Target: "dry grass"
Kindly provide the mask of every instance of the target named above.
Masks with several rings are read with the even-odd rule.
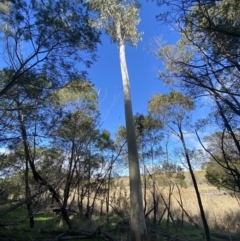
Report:
[[[227,191],[225,190],[219,190],[215,187],[207,183],[207,181],[205,178],[205,171],[199,171],[195,173],[201,197],[204,208],[208,223],[211,229],[215,229],[224,231],[235,232],[240,232],[240,212],[238,200]],[[183,203],[184,208],[190,216],[198,225],[202,226],[198,204],[196,196],[189,173],[185,173],[186,178],[187,188],[181,188],[181,192]],[[176,199],[180,201],[179,194],[176,188],[173,191],[171,206],[172,204],[172,212],[176,219],[181,219],[181,209]],[[164,196],[168,196],[168,191],[164,189]]]
[[[215,187],[207,183],[205,176],[205,171],[197,171],[195,173],[203,205],[208,223],[211,229],[232,232],[240,232],[240,210],[238,200],[227,191],[225,190],[219,190]],[[113,208],[110,207],[110,215],[118,213],[118,215],[127,217],[129,214],[129,181],[127,177],[123,177],[114,179],[114,185],[112,185],[110,195],[110,202]],[[183,203],[183,207],[196,224],[202,226],[198,203],[189,173],[185,173],[185,180],[187,187],[180,188]],[[179,193],[175,186],[171,198],[171,212],[174,220],[181,221],[182,209],[176,200],[180,201]],[[158,209],[158,218],[161,217],[162,213],[165,208],[164,202],[161,199],[160,194],[162,194],[165,200],[168,202],[168,193],[169,189],[168,186],[164,186],[158,185],[159,206]],[[106,211],[104,196],[103,198],[99,197],[95,204],[95,210],[101,210],[101,199],[103,202],[103,211]],[[148,208],[152,207],[153,202],[151,193],[148,189],[147,194],[147,206]],[[191,223],[186,215],[184,215],[184,222]]]
[[[240,217],[239,206],[237,199],[229,195],[224,195],[224,192],[216,190],[216,189],[204,186],[199,185],[202,201],[207,219],[209,226],[213,229],[217,229],[234,232],[240,231],[238,221]],[[186,189],[181,189],[181,193],[183,201],[183,207],[198,225],[202,225],[197,201],[195,192],[193,187],[190,187]],[[181,217],[181,209],[179,205],[176,200],[176,197],[179,201],[179,197],[178,192],[174,191],[172,201],[172,211],[175,216],[175,218],[180,219]]]
[[[226,231],[231,232],[240,232],[240,213],[239,204],[236,198],[229,193],[228,191],[224,190],[219,190],[215,187],[208,184],[205,178],[205,171],[197,171],[195,173],[204,208],[208,223],[211,229]],[[188,188],[180,188],[183,202],[183,206],[186,211],[194,221],[196,223],[200,226],[202,225],[200,214],[196,196],[189,173],[185,173],[186,178],[185,179]],[[179,194],[177,188],[174,187],[171,199],[171,211],[173,216],[175,220],[180,220],[181,218],[182,211],[180,206],[176,200],[180,201]],[[167,202],[168,200],[168,187],[159,186],[158,188],[164,197]],[[128,178],[121,178],[120,182],[124,184],[122,188],[124,190],[129,190],[128,185]],[[165,207],[163,201],[159,201],[159,217],[163,211]],[[152,204],[152,201],[150,192],[148,192],[148,204],[149,208]],[[189,223],[189,220],[185,214],[184,220]]]

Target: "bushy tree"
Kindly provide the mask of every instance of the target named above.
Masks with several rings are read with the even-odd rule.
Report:
[[[88,12],[84,4],[78,1],[68,1],[62,0],[54,1],[50,0],[38,1],[33,0],[29,1],[23,0],[15,1],[3,1],[8,7],[8,11],[0,11],[0,32],[2,49],[1,52],[2,59],[6,64],[8,69],[11,73],[8,78],[2,85],[0,95],[1,96],[7,93],[10,88],[23,80],[22,76],[31,69],[40,74],[47,77],[52,83],[47,87],[53,87],[57,85],[63,85],[66,80],[65,76],[74,74],[76,63],[83,62],[89,66],[93,60],[99,35],[89,24]],[[82,54],[87,52],[90,53],[90,58],[83,58]]]
[[[205,214],[203,207],[201,198],[196,179],[193,170],[191,162],[189,150],[186,143],[185,138],[184,127],[189,129],[190,125],[190,114],[192,110],[193,110],[195,106],[193,101],[188,97],[177,91],[173,91],[168,94],[157,94],[150,99],[149,104],[149,109],[150,113],[163,122],[166,127],[175,135],[178,137],[182,145],[184,155],[191,177],[197,198],[200,212],[207,240],[211,240],[209,229]]]
[[[31,0],[29,1],[21,0],[15,1],[5,1],[0,4],[0,34],[2,62],[6,64],[0,73],[0,84],[1,88],[0,95],[1,102],[0,119],[0,129],[1,143],[4,148],[19,145],[23,146],[26,170],[30,167],[35,180],[41,185],[46,185],[59,205],[67,224],[71,227],[71,223],[69,219],[65,208],[62,204],[59,196],[55,189],[46,181],[40,173],[36,164],[37,160],[36,153],[37,148],[41,146],[47,145],[50,131],[53,127],[56,121],[56,109],[60,115],[61,108],[55,108],[54,104],[58,103],[55,97],[52,93],[57,89],[65,87],[68,82],[74,81],[82,83],[86,80],[86,76],[85,67],[80,70],[76,68],[76,63],[82,62],[87,67],[89,67],[95,56],[96,45],[99,40],[99,32],[89,24],[88,10],[83,2],[79,1],[67,1],[63,0],[55,1],[49,0],[39,1]],[[88,57],[83,57],[84,53],[88,53]]]
[[[160,59],[164,61],[165,70],[159,72],[159,78],[169,84],[177,86],[181,88],[186,92],[201,101],[201,97],[205,97],[204,102],[208,101],[208,105],[212,105],[212,112],[210,117],[221,129],[225,128],[232,136],[236,146],[240,152],[240,146],[234,134],[239,122],[239,109],[240,105],[239,98],[239,42],[240,38],[238,25],[239,19],[238,9],[239,5],[239,1],[233,0],[225,0],[216,2],[214,5],[199,0],[197,1],[182,1],[180,5],[178,2],[175,6],[169,4],[173,7],[172,11],[178,11],[174,18],[177,28],[181,35],[181,38],[176,45],[170,45],[160,48],[157,54]]]
[[[231,135],[226,133],[224,136],[222,132],[216,132],[209,136],[205,136],[204,140],[206,144],[206,149],[209,154],[209,162],[206,163],[206,177],[209,182],[213,185],[219,188],[225,188],[230,190],[234,192],[240,192],[240,179],[239,164],[240,166],[238,151],[235,145]],[[238,131],[235,135],[239,136]]]

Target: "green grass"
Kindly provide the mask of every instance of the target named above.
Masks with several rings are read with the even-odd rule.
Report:
[[[206,240],[204,238],[205,234],[203,228],[198,228],[190,224],[185,222],[183,226],[183,227],[179,224],[173,225],[172,221],[171,223],[170,221],[168,229],[166,226],[166,222],[164,219],[159,226],[159,230],[164,230],[168,231],[171,235],[172,239],[174,237],[178,237],[189,240],[190,241],[202,241]],[[230,236],[231,236],[231,240],[234,241],[240,240],[240,234],[232,233],[221,231],[210,230],[212,241],[217,241],[230,240]],[[159,231],[158,234],[159,240],[168,240],[167,238],[164,234],[164,232]],[[151,220],[148,220],[148,223],[152,223]]]
[[[55,220],[56,216],[53,212],[44,212],[38,213],[34,215],[34,228],[30,229],[28,216],[27,210],[25,205],[24,205],[12,211],[7,214],[7,215],[0,217],[0,224],[8,224],[4,229],[0,229],[0,240],[8,240],[9,237],[12,240],[20,240],[24,241],[41,238],[55,238],[58,234],[66,232],[68,229],[68,227],[64,221],[60,217]],[[75,217],[73,220],[73,230],[94,230],[101,224],[98,215],[91,220],[83,220]],[[12,205],[6,204],[4,205],[0,205],[0,212],[1,212],[7,209]],[[50,231],[55,231],[55,233],[43,233],[39,230]],[[115,226],[110,224],[108,228]],[[90,239],[82,239],[80,240],[86,241]],[[91,240],[96,241],[99,239],[92,239]]]
[[[35,227],[31,229],[30,228],[28,213],[25,205],[21,206],[16,209],[1,217],[0,218],[0,223],[4,225],[5,223],[6,225],[4,229],[0,229],[0,236],[2,241],[4,237],[8,236],[13,240],[30,240],[34,238],[48,238],[52,237],[48,234],[44,234],[39,232],[39,228],[48,227],[53,227],[53,215],[47,214],[48,215],[39,214],[35,214],[34,219]],[[9,204],[5,204],[0,206],[0,212],[1,212],[9,208],[10,206]]]
[[[25,241],[37,238],[54,238],[58,234],[44,233],[39,232],[40,229],[45,230],[49,230],[63,232],[68,229],[66,225],[59,227],[59,223],[54,222],[54,214],[48,212],[46,213],[40,213],[35,216],[35,227],[32,229],[29,228],[29,223],[28,219],[19,223],[20,224],[11,226],[4,230],[0,230],[0,237],[3,237],[3,235],[8,235],[14,240],[25,240]],[[181,237],[190,240],[198,241],[202,241],[205,239],[203,237],[204,233],[203,229],[194,227],[186,222],[182,228],[179,224],[176,229],[172,223],[170,222],[168,230],[166,227],[166,223],[164,220],[159,227],[159,230],[167,230],[171,233],[171,237]],[[97,216],[90,220],[82,220],[78,218],[73,218],[73,230],[93,230],[102,223]],[[8,222],[13,223],[21,219],[26,216],[27,212],[26,208],[23,206],[0,218],[0,223]],[[221,232],[216,232],[212,231],[212,241],[229,240],[229,233]],[[105,225],[103,231],[113,230],[121,219],[115,216],[116,217],[110,217],[110,221],[109,224]],[[119,229],[112,232],[107,233],[112,237],[121,237],[124,241],[129,235],[128,231],[123,232]],[[155,235],[156,240],[168,240],[161,232],[157,232],[156,237]],[[0,206],[0,211],[7,207]],[[232,236],[239,237],[237,234],[231,234]],[[148,219],[148,223],[152,223],[152,221]],[[90,239],[83,239],[81,240],[86,241]],[[99,239],[92,239],[91,240],[96,241]]]

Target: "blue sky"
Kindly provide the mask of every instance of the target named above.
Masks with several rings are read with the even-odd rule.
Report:
[[[162,26],[156,19],[156,15],[162,10],[154,3],[156,2],[141,0],[142,7],[140,11],[140,15],[141,21],[138,27],[139,31],[143,32],[142,39],[138,44],[137,48],[126,46],[126,56],[130,81],[133,110],[134,114],[138,113],[146,113],[147,109],[148,101],[155,93],[166,93],[167,89],[163,85],[157,77],[158,70],[161,66],[161,64],[154,55],[147,51],[153,41],[154,37],[162,36],[163,40],[169,43],[175,43],[178,39],[178,33],[171,31],[170,26]],[[120,124],[125,125],[124,107],[122,85],[119,58],[117,45],[110,43],[109,37],[103,34],[102,39],[102,45],[99,45],[98,50],[98,59],[89,70],[89,77],[99,92],[99,105],[102,116],[103,125],[102,127],[114,133],[116,132]]]
[[[146,114],[149,99],[156,93],[166,93],[168,90],[157,77],[158,69],[162,67],[161,62],[157,60],[155,56],[148,51],[147,49],[151,48],[151,43],[153,43],[155,37],[162,37],[163,41],[169,44],[174,44],[179,38],[178,33],[171,30],[170,26],[162,25],[156,19],[156,15],[160,13],[162,9],[158,7],[155,1],[140,0],[142,7],[140,10],[140,15],[141,21],[138,27],[139,32],[143,32],[142,39],[138,44],[136,48],[130,46],[126,46],[126,56],[130,80],[133,110],[134,114],[139,113]],[[120,125],[125,125],[124,103],[123,98],[122,83],[117,45],[110,42],[110,38],[106,35],[102,35],[102,44],[98,46],[98,59],[88,71],[89,73],[89,78],[94,84],[99,93],[99,105],[102,116],[100,120],[104,123],[101,127],[110,131],[114,135]],[[200,111],[198,111],[195,117],[200,115]],[[191,142],[195,142],[196,138],[194,137]],[[193,138],[190,134],[188,139]],[[0,60],[0,67],[3,63]]]

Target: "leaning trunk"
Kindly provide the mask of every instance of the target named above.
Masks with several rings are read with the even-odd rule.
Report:
[[[186,159],[190,173],[193,183],[196,194],[201,216],[207,241],[210,241],[211,239],[210,233],[207,221],[205,215],[204,209],[202,203],[200,194],[197,183],[192,167],[188,153],[188,151],[185,142],[181,127],[180,129],[179,127],[180,138],[183,146]]]
[[[18,119],[20,127],[21,134],[23,141],[24,150],[26,161],[29,164],[33,174],[35,181],[41,185],[42,185],[46,186],[51,193],[53,198],[58,204],[64,218],[70,230],[71,226],[71,222],[69,218],[68,214],[64,205],[63,205],[61,200],[58,194],[52,186],[47,182],[43,179],[37,171],[35,167],[34,160],[31,156],[31,154],[27,136],[26,128],[22,116],[21,112],[19,111],[18,112]],[[20,110],[20,104],[17,100],[16,102],[17,106],[19,110]]]
[[[120,27],[120,22],[118,25],[119,52],[120,59],[120,63],[122,78],[124,95],[124,99],[125,115],[127,135],[128,149],[129,172],[130,190],[130,212],[131,234],[131,241],[141,241],[146,240],[146,227],[144,214],[143,209],[142,191],[141,184],[139,163],[135,132],[132,109],[129,80],[125,56],[125,48],[123,40],[121,36]]]

